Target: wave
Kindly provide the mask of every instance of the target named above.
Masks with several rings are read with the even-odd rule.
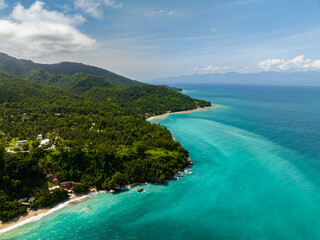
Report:
[[[61,209],[70,205],[84,201],[86,198],[90,198],[92,196],[99,193],[96,192],[92,192],[88,194],[81,197],[64,202],[54,207],[47,212],[37,215],[31,217],[27,219],[17,223],[4,229],[0,230],[0,234],[7,232],[22,226],[30,223],[38,221],[44,217],[53,213]]]

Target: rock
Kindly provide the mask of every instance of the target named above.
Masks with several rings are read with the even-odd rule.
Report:
[[[140,188],[137,190],[139,193],[143,192],[144,189],[142,188]]]
[[[191,161],[189,161],[189,165],[193,166],[193,162]]]

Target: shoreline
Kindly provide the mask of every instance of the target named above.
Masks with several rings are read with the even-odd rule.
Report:
[[[0,222],[0,235],[7,232],[32,222],[38,221],[42,218],[75,202],[80,201],[95,194],[100,193],[96,189],[92,189],[89,193],[85,194],[79,195],[72,194],[69,199],[51,208],[44,208],[36,210],[31,210],[27,212],[23,215],[19,216],[15,219],[5,223]],[[153,116],[146,119],[148,121],[155,119],[162,119],[167,117],[173,114],[185,114],[199,111],[203,111],[211,109],[218,106],[213,105],[211,106],[189,110],[175,112],[158,115]],[[181,177],[181,173],[185,172],[185,170],[191,168],[189,167],[193,165],[189,165],[181,171],[175,174],[172,180],[179,180]],[[186,173],[189,174],[191,173]],[[136,184],[139,185],[141,184]]]
[[[19,216],[15,219],[5,223],[1,222],[0,223],[0,235],[7,232],[24,225],[32,222],[37,221],[46,216],[73,203],[74,202],[80,201],[86,198],[98,193],[97,191],[92,191],[88,193],[83,195],[71,195],[69,199],[51,208],[45,208],[39,209],[35,211],[31,210],[27,212],[23,215]]]
[[[195,109],[182,111],[166,113],[165,114],[157,115],[150,117],[147,118],[146,121],[150,121],[156,119],[163,119],[171,115],[180,114],[185,114],[199,111],[203,111],[211,109],[216,107],[218,106],[213,105],[211,106],[210,106],[202,108],[197,108]]]
[[[19,216],[15,219],[5,223],[0,222],[0,235],[13,230],[27,224],[41,220],[42,218],[68,206],[74,204],[75,202],[79,202],[96,194],[103,193],[114,193],[114,190],[108,191],[104,190],[98,191],[94,188],[92,188],[89,193],[85,194],[78,195],[72,194],[68,200],[62,202],[51,208],[44,208],[36,210],[31,210],[23,215]],[[193,165],[189,157],[189,165],[184,168],[179,170],[171,179],[166,181],[171,181],[180,180],[184,174],[193,174],[189,170]],[[148,184],[153,184],[148,182],[143,183],[135,183],[131,185],[127,185],[119,190],[121,191],[125,189],[129,189],[143,185]]]

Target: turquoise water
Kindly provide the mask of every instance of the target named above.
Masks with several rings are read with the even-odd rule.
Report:
[[[23,226],[4,234],[0,238],[21,239],[320,239],[320,99],[320,88],[312,87],[279,86],[185,85],[185,93],[198,98],[206,99],[219,106],[211,110],[180,115],[172,115],[165,119],[153,121],[169,127],[175,138],[189,151],[194,165],[192,173],[165,186],[153,185],[144,185],[145,192],[140,194],[134,189],[116,194],[103,193],[92,196],[85,201],[64,208],[44,217],[40,220]]]

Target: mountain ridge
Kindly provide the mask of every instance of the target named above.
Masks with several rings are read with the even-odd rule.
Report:
[[[228,84],[274,84],[297,85],[320,85],[320,72],[315,71],[311,72],[271,72],[249,73],[239,73],[235,72],[223,73],[199,74],[180,76],[169,77],[151,80],[147,83],[154,84],[163,84],[194,83],[198,83],[205,84],[209,83]]]
[[[125,77],[102,68],[97,67],[80,63],[63,61],[63,62],[52,64],[46,64],[36,63],[30,60],[18,59],[9,55],[5,53],[0,52],[0,71],[2,71],[12,75],[24,78],[27,76],[30,71],[39,70],[43,70],[49,73],[54,74],[61,74],[71,76],[77,73],[83,73],[92,75],[103,78],[112,84],[119,87],[128,87],[140,85],[143,85],[144,83],[134,80]]]

